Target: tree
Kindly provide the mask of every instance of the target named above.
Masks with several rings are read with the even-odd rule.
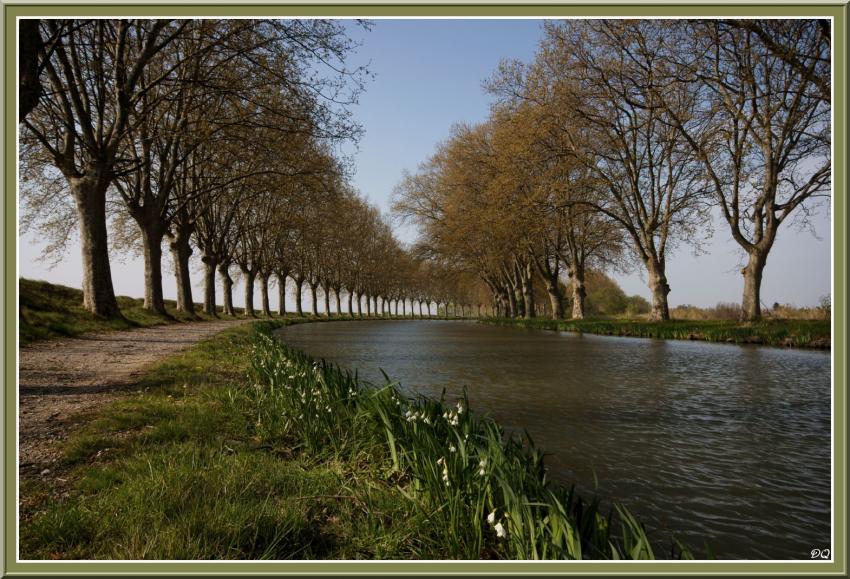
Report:
[[[551,74],[557,85],[556,89],[584,120],[587,132],[574,142],[599,184],[600,197],[586,203],[617,223],[630,238],[633,252],[646,269],[652,297],[651,320],[669,320],[668,296],[670,289],[666,274],[666,258],[670,247],[684,240],[694,241],[697,227],[706,220],[705,187],[695,155],[673,126],[671,115],[693,107],[692,87],[682,84],[671,87],[664,84],[663,65],[666,25],[657,21],[578,21],[559,24],[547,24],[544,46],[538,56],[538,64]],[[675,93],[669,100],[673,114],[660,104],[658,94],[662,91]]]
[[[102,20],[69,22],[54,20],[41,20],[42,37],[56,37],[55,46],[43,64],[50,87],[42,96],[40,104],[23,122],[27,130],[48,153],[67,181],[68,189],[75,202],[82,250],[84,307],[98,316],[115,317],[120,315],[112,283],[108,251],[106,217],[106,193],[120,167],[119,150],[128,128],[131,111],[140,106],[141,98],[160,78],[143,87],[139,84],[143,73],[154,57],[181,34],[185,25],[166,20]]]
[[[824,41],[823,30],[818,21],[799,20],[751,27],[724,21],[692,22],[675,38],[698,57],[684,61],[677,52],[671,56],[673,71],[680,82],[700,86],[699,99],[690,114],[679,110],[665,98],[665,103],[676,126],[702,164],[709,185],[733,238],[745,252],[748,262],[742,270],[744,281],[742,316],[747,320],[758,320],[761,315],[761,285],[764,268],[781,224],[794,215],[805,220],[814,202],[828,194],[831,182],[831,106],[823,83],[829,76],[829,43]]]

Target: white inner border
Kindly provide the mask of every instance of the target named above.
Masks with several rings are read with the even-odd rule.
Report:
[[[322,560],[276,560],[260,561],[214,560],[46,560],[20,559],[20,409],[20,394],[18,380],[20,365],[19,321],[20,237],[20,123],[16,128],[15,161],[16,185],[16,287],[15,313],[16,369],[15,393],[16,409],[16,479],[15,484],[16,542],[15,563],[86,564],[90,563],[145,564],[178,563],[240,563],[284,565],[291,563],[336,564],[361,564],[388,563],[417,565],[418,563],[479,564],[489,562],[481,560],[371,560],[367,561],[345,560],[338,561]],[[779,17],[756,17],[739,17],[750,20],[763,19],[777,20],[826,19],[830,20],[831,74],[831,144],[832,174],[830,191],[831,319],[831,337],[835,330],[835,247],[834,229],[835,225],[835,141],[834,115],[835,111],[834,63],[835,59],[834,42],[835,38],[834,17],[793,16]],[[830,449],[831,477],[831,534],[830,559],[807,560],[803,559],[781,560],[745,559],[727,560],[712,560],[698,559],[691,562],[718,564],[756,563],[761,564],[779,563],[796,564],[806,562],[812,565],[835,563],[835,394],[834,347],[831,341],[831,393],[830,397],[831,415]],[[367,20],[539,20],[614,20],[623,19],[646,20],[719,20],[729,16],[674,16],[652,17],[630,16],[412,16],[367,16]],[[237,16],[207,17],[202,16],[178,17],[173,19],[202,19],[231,20],[268,18],[294,20],[355,20],[356,16],[301,16],[295,17],[265,16]],[[633,565],[666,563],[671,564],[689,564],[682,561],[668,560],[634,561],[582,560],[574,563]],[[516,560],[495,562],[496,566],[531,563],[545,565],[570,563],[565,561]],[[118,17],[102,16],[86,17],[86,19],[141,18],[150,20],[161,18],[157,16],[122,16]],[[15,87],[19,84],[19,60],[17,55],[20,42],[16,40]],[[17,119],[19,91],[15,90],[15,115]],[[15,17],[17,35],[19,31],[18,21],[36,17]],[[46,18],[61,18],[61,13]],[[782,7],[777,4],[764,6]]]

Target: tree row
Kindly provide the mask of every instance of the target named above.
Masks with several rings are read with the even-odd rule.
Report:
[[[761,277],[782,223],[804,224],[819,200],[828,199],[831,183],[830,31],[828,22],[811,20],[734,21],[726,20],[576,20],[545,23],[543,40],[533,62],[504,61],[486,85],[495,99],[489,119],[477,125],[459,125],[414,174],[407,174],[396,189],[394,211],[419,225],[421,249],[430,255],[480,278],[488,286],[497,311],[508,316],[533,316],[535,280],[546,288],[554,318],[564,316],[563,304],[570,302],[574,318],[584,317],[585,273],[588,269],[642,267],[651,293],[651,319],[669,320],[667,259],[678,246],[697,250],[717,217],[744,254],[742,312],[748,321],[761,317]],[[565,296],[561,278],[569,279],[569,296]]]

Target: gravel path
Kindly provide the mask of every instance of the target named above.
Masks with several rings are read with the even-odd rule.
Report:
[[[163,359],[244,320],[228,320],[173,324],[135,330],[88,334],[77,337],[37,342],[19,349],[19,443],[20,477],[44,474],[59,455],[56,443],[65,439],[79,415],[116,400],[133,388],[147,369]]]

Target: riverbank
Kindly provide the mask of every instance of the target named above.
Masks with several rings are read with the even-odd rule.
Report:
[[[831,329],[829,320],[766,320],[758,322],[741,322],[717,320],[707,321],[673,320],[662,322],[652,322],[641,320],[597,319],[573,320],[489,318],[484,318],[479,322],[498,326],[607,335],[680,340],[696,340],[740,344],[756,344],[785,347],[829,349],[831,345]]]
[[[21,556],[25,558],[287,559],[652,558],[654,554],[640,524],[626,512],[600,513],[599,506],[547,481],[541,455],[516,440],[505,441],[498,425],[470,414],[466,401],[406,400],[392,385],[379,390],[363,388],[347,373],[282,346],[269,333],[278,326],[310,320],[281,320],[234,327],[160,364],[140,379],[138,389],[110,406],[78,418],[78,426],[62,448],[62,456],[53,472],[22,479]]]

